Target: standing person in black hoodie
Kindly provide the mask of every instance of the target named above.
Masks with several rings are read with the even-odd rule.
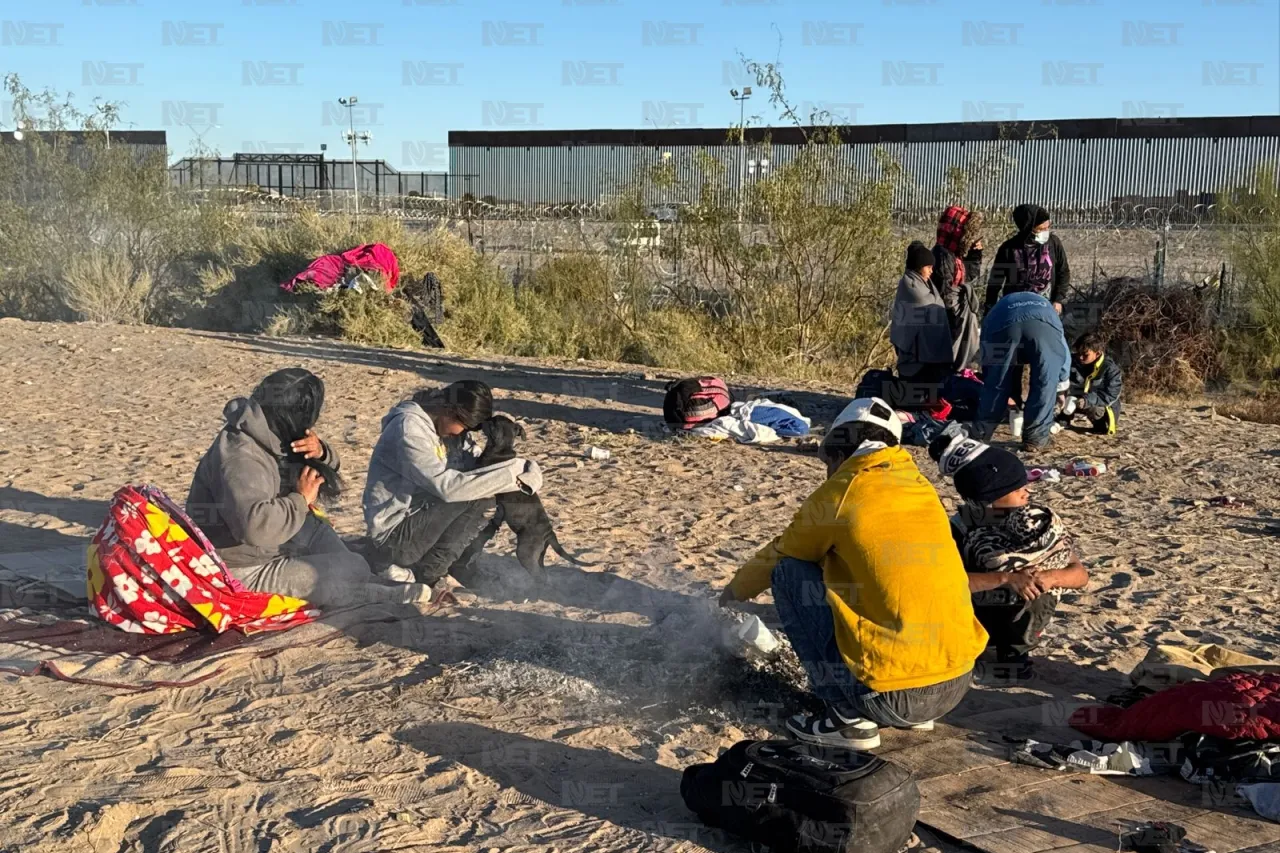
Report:
[[[1019,231],[999,247],[989,276],[985,301],[987,312],[1002,297],[1011,293],[1026,291],[1036,293],[1050,300],[1060,315],[1070,284],[1070,270],[1064,247],[1058,237],[1051,232],[1051,216],[1045,208],[1031,204],[1023,204],[1013,209],[1012,218]]]

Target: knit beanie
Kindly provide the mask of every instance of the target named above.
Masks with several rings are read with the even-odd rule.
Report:
[[[909,246],[907,250],[907,257],[906,270],[919,271],[926,266],[932,266],[934,262],[933,252],[920,241],[913,241]]]
[[[930,443],[929,454],[936,461],[943,476],[952,477],[957,491],[964,500],[979,503],[990,503],[1026,485],[1028,478],[1025,466],[1019,458],[1009,451],[988,445],[970,437],[961,430],[949,429]]]
[[[984,451],[968,461],[954,474],[954,485],[960,496],[968,501],[984,504],[989,504],[1027,485],[1028,477],[1025,465],[1015,454],[1002,448],[988,446]]]

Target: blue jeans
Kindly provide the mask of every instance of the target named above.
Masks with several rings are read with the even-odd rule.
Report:
[[[813,694],[846,717],[862,717],[883,726],[904,727],[934,720],[953,709],[962,699],[970,686],[971,674],[934,685],[880,693],[859,682],[842,659],[836,643],[833,613],[826,601],[822,567],[815,563],[784,557],[773,568],[772,591],[783,629],[808,675]]]
[[[1023,442],[1037,447],[1047,444],[1050,438],[1058,386],[1069,373],[1070,356],[1060,322],[1050,304],[1045,300],[1045,306],[1054,317],[1024,316],[1009,324],[993,326],[994,313],[982,330],[981,351],[984,384],[980,395],[975,437],[988,441],[1007,412],[1007,398],[1020,396],[1021,365],[1031,365],[1031,380],[1024,410]]]

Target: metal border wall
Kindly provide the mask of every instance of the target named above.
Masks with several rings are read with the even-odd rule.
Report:
[[[1053,122],[1037,123],[1041,138],[962,138],[990,136],[985,125],[892,126],[860,128],[860,138],[880,140],[841,144],[835,162],[845,178],[879,176],[878,151],[901,163],[904,173],[894,201],[899,210],[935,204],[952,168],[971,170],[980,176],[970,184],[967,202],[977,206],[1003,206],[1029,200],[1052,207],[1094,207],[1125,199],[1191,205],[1212,203],[1217,193],[1233,188],[1252,188],[1259,166],[1280,162],[1280,117],[1179,120],[1178,126],[1149,126],[1100,121],[1068,123],[1073,133],[1063,135]],[[700,163],[710,157],[723,170],[716,186],[733,193],[740,189],[739,147],[724,142],[729,131],[701,130],[691,131],[531,131],[459,132],[450,134],[450,173],[475,176],[467,182],[474,197],[524,204],[596,203],[607,200],[647,167],[666,162],[677,171],[679,185],[696,188],[707,177]],[[773,134],[771,144],[764,143],[765,129],[752,129],[742,156],[748,159],[768,158],[774,167],[792,160],[803,144],[781,141],[795,134]],[[650,201],[689,201],[670,193],[657,193]],[[1109,129],[1116,135],[1087,137],[1084,131]],[[467,188],[458,182],[450,194],[457,199]],[[716,143],[678,144],[680,140],[712,140]],[[628,137],[641,144],[618,144]],[[1201,130],[1219,135],[1191,135]]]

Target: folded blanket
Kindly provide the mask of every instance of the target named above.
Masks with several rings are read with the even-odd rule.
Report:
[[[1110,741],[1168,741],[1190,732],[1232,740],[1249,739],[1263,740],[1280,739],[1280,674],[1235,672],[1215,681],[1186,683],[1161,691],[1126,708],[1095,706],[1078,709],[1069,720],[1073,727],[1093,737]]]

